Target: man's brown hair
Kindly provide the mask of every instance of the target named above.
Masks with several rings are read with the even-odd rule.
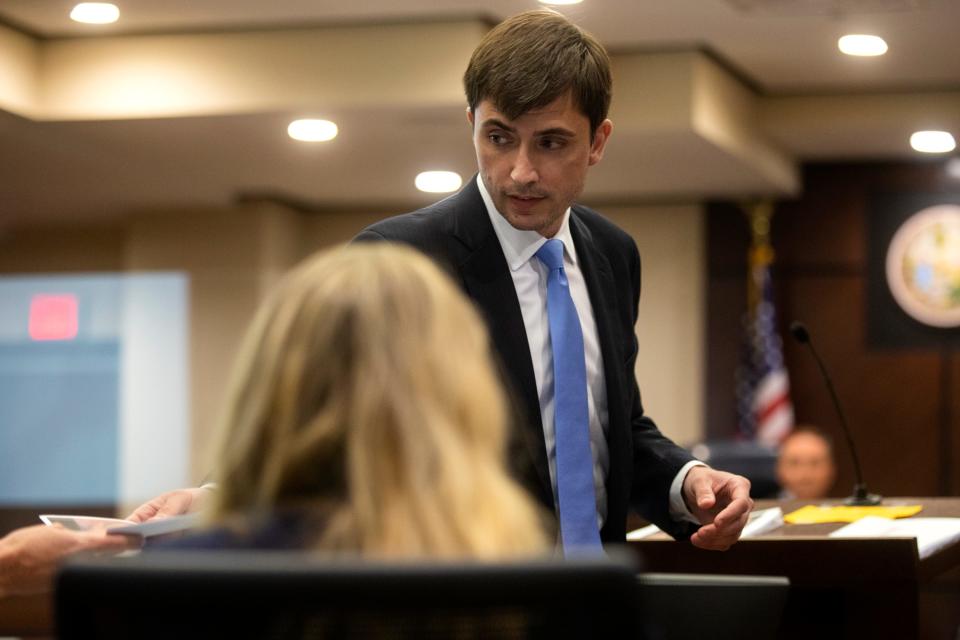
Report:
[[[593,37],[556,12],[545,10],[535,10],[516,15],[499,24],[485,36],[474,52],[464,76],[464,89],[472,112],[482,100],[487,99],[508,118],[514,119],[533,109],[545,106],[570,90],[577,107],[589,118],[592,135],[607,116],[611,98],[611,79],[609,58],[603,46]]]

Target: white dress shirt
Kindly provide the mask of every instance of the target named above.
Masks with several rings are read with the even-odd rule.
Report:
[[[534,254],[548,240],[535,231],[516,229],[498,212],[479,174],[477,184],[513,279],[526,331],[539,399],[546,450],[555,503],[557,498],[556,443],[554,416],[553,363],[547,312],[547,286],[548,270]],[[607,396],[598,333],[586,285],[579,264],[569,227],[570,208],[564,214],[562,225],[554,238],[561,240],[564,247],[564,266],[572,298],[581,324],[585,354],[590,442],[594,466],[593,475],[597,504],[598,524],[601,529],[607,516],[606,480],[609,470],[609,456],[607,433],[609,426]],[[670,513],[675,519],[696,521],[688,511],[682,497],[682,484],[688,470],[702,462],[692,461],[683,467],[672,482],[670,493]]]

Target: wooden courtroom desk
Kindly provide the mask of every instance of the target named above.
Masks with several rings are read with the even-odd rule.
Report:
[[[726,552],[706,551],[667,539],[650,539],[630,543],[630,547],[642,554],[645,571],[666,572],[787,576],[791,582],[790,595],[784,612],[783,637],[796,638],[955,638],[960,624],[960,544],[951,545],[920,562],[914,538],[862,539],[834,539],[826,536],[844,524],[788,525],[757,538],[740,541]],[[903,504],[920,504],[924,507],[917,517],[960,517],[960,498],[884,498],[884,505]],[[785,515],[807,504],[841,503],[842,499],[814,501],[757,501],[756,509],[780,506]]]

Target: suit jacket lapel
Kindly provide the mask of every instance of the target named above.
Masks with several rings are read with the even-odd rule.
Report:
[[[452,233],[460,244],[455,253],[458,260],[456,268],[462,278],[465,289],[484,314],[496,351],[500,356],[502,369],[507,373],[506,383],[514,399],[521,401],[514,411],[522,426],[518,430],[522,446],[532,463],[533,470],[518,468],[529,489],[539,484],[539,497],[546,504],[552,505],[553,498],[535,378],[523,319],[511,274],[474,179],[457,196],[457,205]]]
[[[622,473],[630,468],[628,464],[621,464],[623,456],[630,455],[629,418],[625,411],[626,385],[624,367],[624,346],[619,342],[624,339],[617,331],[616,326],[618,315],[615,297],[617,291],[612,269],[605,254],[596,244],[588,227],[578,218],[575,207],[571,212],[570,227],[582,273],[586,284],[597,328],[602,358],[607,399],[608,415],[607,437],[610,460],[610,476],[607,480],[608,505],[619,504],[620,493],[629,490],[629,478],[622,477]],[[617,515],[608,511],[608,522]]]
[[[570,220],[570,227],[582,273],[587,287],[599,336],[602,356],[604,360],[604,372],[608,387],[607,392],[609,396],[611,383],[619,377],[619,364],[616,359],[623,350],[615,348],[616,337],[612,324],[617,314],[615,301],[613,297],[615,293],[615,284],[609,262],[604,254],[596,245],[590,231],[572,209]],[[608,405],[612,407],[617,405],[614,398],[608,396]],[[611,380],[611,375],[617,376]]]

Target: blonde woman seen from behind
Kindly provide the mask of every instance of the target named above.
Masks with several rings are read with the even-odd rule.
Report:
[[[177,547],[305,547],[387,558],[500,558],[549,550],[541,515],[526,494],[508,475],[505,467],[506,403],[492,365],[487,334],[479,316],[450,280],[425,257],[410,249],[386,245],[345,247],[315,255],[290,273],[263,304],[246,336],[233,375],[216,449],[217,489],[210,514],[215,529],[177,542]]]

